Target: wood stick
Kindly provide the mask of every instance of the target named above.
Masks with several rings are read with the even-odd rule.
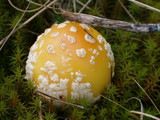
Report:
[[[74,13],[67,11],[62,10],[62,13],[67,20],[79,22],[95,26],[97,26],[105,28],[113,29],[117,30],[115,29],[123,30],[131,32],[139,33],[143,33],[158,32],[160,31],[160,24],[151,24],[153,23],[146,24],[136,23],[132,23],[124,21],[108,19],[106,18],[102,18],[91,15],[78,13]]]

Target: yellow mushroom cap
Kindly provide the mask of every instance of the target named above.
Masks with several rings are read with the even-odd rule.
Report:
[[[50,28],[46,29],[44,33],[37,37],[37,41],[33,44],[30,50],[26,64],[26,79],[34,82],[36,89],[47,94],[52,96],[58,99],[65,100],[69,98],[76,100],[85,99],[92,103],[99,99],[99,94],[101,94],[104,89],[110,82],[114,72],[114,57],[110,45],[104,38],[101,34],[91,27],[85,24],[73,22],[66,21],[66,22],[59,24],[55,24]]]

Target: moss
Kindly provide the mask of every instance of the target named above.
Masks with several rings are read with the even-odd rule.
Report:
[[[84,109],[80,109],[69,105],[59,109],[35,96],[34,91],[33,83],[29,82],[24,79],[25,73],[25,64],[30,46],[33,44],[36,39],[37,35],[43,32],[45,28],[49,27],[54,23],[59,23],[65,20],[61,15],[55,13],[51,10],[46,10],[26,26],[10,37],[0,54],[0,118],[7,120],[22,120],[31,119],[36,120],[40,119],[39,114],[40,109],[42,110],[42,115],[45,120],[61,120],[65,119],[78,120],[121,120],[128,119],[133,120],[135,116],[131,115],[128,111],[133,110],[140,111],[140,103],[136,100],[128,100],[134,96],[142,101],[144,108],[144,112],[160,117],[160,115],[154,106],[144,93],[135,82],[133,78],[141,85],[158,107],[160,110],[160,95],[159,91],[160,87],[160,40],[160,33],[139,34],[127,32],[119,30],[108,30],[96,27],[104,36],[109,43],[111,43],[115,58],[116,67],[115,68],[115,74],[110,87],[106,88],[101,99],[92,105],[88,105],[85,100],[80,105],[84,106]],[[105,0],[100,2],[96,0],[96,2],[91,2],[89,6],[94,9],[90,10],[85,9],[84,12],[100,16],[105,16],[108,18],[112,18],[127,21],[131,21],[130,17],[125,12],[118,2],[114,1]],[[12,8],[6,0],[0,0],[0,39],[4,38],[11,30],[15,25],[22,13]],[[145,23],[150,22],[159,22],[159,14],[139,7],[138,6],[126,1],[122,1],[137,21]],[[26,8],[27,2],[15,0],[14,4],[20,3],[18,7]],[[155,7],[159,5],[157,0],[153,1],[147,0],[146,3]],[[25,17],[23,17],[23,21],[27,20],[34,13],[27,13]],[[41,109],[38,102],[42,101]],[[33,4],[30,8],[37,8]],[[144,120],[150,120],[146,116]],[[77,9],[82,8],[79,4]],[[87,0],[80,0],[83,2],[87,2]],[[102,5],[104,1],[107,4]],[[73,5],[69,8],[72,9]]]

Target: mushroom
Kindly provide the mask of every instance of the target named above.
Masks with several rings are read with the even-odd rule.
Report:
[[[72,99],[78,101],[84,99],[86,99],[89,103],[93,103],[99,99],[102,92],[106,86],[110,83],[111,79],[114,74],[114,57],[110,45],[104,38],[101,34],[91,27],[85,24],[81,23],[71,22],[67,21],[60,24],[54,24],[49,28],[45,30],[42,34],[38,36],[36,42],[32,46],[29,53],[28,58],[26,62],[26,79],[33,81],[34,85],[35,85],[37,90],[47,94],[55,98],[66,101],[68,99]]]

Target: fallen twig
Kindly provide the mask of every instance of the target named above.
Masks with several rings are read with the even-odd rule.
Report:
[[[77,13],[73,13],[68,11],[64,11],[63,9],[62,13],[66,18],[68,20],[79,22],[80,22],[91,25],[96,26],[97,26],[105,28],[113,29],[118,30],[116,29],[122,30],[129,31],[129,32],[142,33],[159,32],[160,30],[160,24],[150,24],[152,23],[148,24],[134,23],[132,23],[123,21],[115,20],[104,18],[97,17],[92,15]]]

